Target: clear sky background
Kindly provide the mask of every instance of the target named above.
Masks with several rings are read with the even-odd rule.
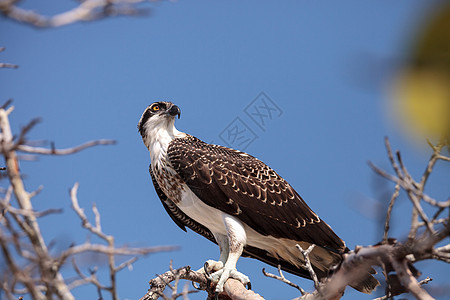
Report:
[[[388,91],[397,67],[405,57],[409,43],[437,1],[385,1],[190,1],[152,3],[152,15],[141,18],[123,17],[67,26],[62,28],[40,30],[2,18],[0,22],[0,44],[8,49],[0,54],[0,61],[20,65],[18,70],[0,69],[0,101],[13,98],[15,109],[10,118],[15,133],[36,116],[43,119],[30,133],[28,139],[52,142],[59,148],[71,147],[93,139],[115,139],[118,145],[93,148],[72,156],[60,157],[39,157],[38,161],[21,161],[26,187],[30,192],[43,185],[44,189],[34,201],[35,209],[64,208],[64,214],[45,217],[41,224],[47,242],[55,241],[55,252],[75,242],[82,243],[88,235],[71,209],[68,189],[79,181],[79,201],[92,218],[90,207],[94,201],[101,212],[103,229],[106,233],[115,235],[117,243],[135,246],[180,245],[179,251],[151,255],[137,262],[132,271],[124,270],[118,276],[120,298],[137,300],[148,290],[148,280],[168,270],[171,258],[175,267],[189,265],[198,270],[207,259],[218,259],[218,247],[195,233],[181,231],[168,217],[155,193],[148,174],[149,156],[136,127],[142,112],[153,101],[170,100],[182,109],[181,119],[176,121],[177,128],[208,142],[231,145],[258,157],[282,175],[352,249],[357,245],[369,245],[381,241],[385,209],[382,203],[388,201],[393,187],[377,177],[368,166],[367,160],[390,170],[383,139],[389,135],[393,147],[401,150],[406,164],[413,175],[420,176],[431,152],[407,139],[396,122],[389,118]],[[268,299],[290,299],[299,295],[297,291],[261,274],[262,267],[272,272],[276,270],[256,260],[241,258],[237,268],[250,277],[254,290]],[[410,205],[403,193],[394,212],[391,235],[401,239],[406,236],[409,228]],[[439,164],[427,190],[435,199],[444,200],[449,194],[448,167]],[[260,126],[247,114],[261,98],[256,98],[262,91],[278,109]],[[417,264],[424,274],[435,279],[429,286],[431,290],[448,283],[448,265],[439,262],[429,265],[425,262]],[[28,1],[23,4],[45,14],[53,14],[76,6],[76,1]],[[253,135],[250,143],[227,136],[236,123]],[[94,287],[75,290],[78,299],[96,299]],[[371,299],[375,296],[365,296],[348,289],[344,299]],[[292,280],[308,290],[312,289],[311,281],[289,276]],[[206,294],[200,293],[189,298],[204,299]],[[106,267],[99,258],[94,263]]]

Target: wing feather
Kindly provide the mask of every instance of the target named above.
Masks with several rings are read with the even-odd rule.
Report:
[[[314,213],[295,190],[280,176],[272,169],[256,158],[243,152],[220,146],[208,144],[192,136],[174,139],[169,145],[168,154],[171,164],[188,186],[203,202],[238,218],[256,231],[264,235],[269,235],[279,238],[285,238],[312,243],[336,252],[341,253],[345,251],[345,243],[333,232],[331,228]]]

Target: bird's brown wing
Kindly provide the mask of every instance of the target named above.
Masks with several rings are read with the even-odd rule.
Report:
[[[220,146],[208,144],[194,137],[188,135],[187,137],[174,139],[169,145],[168,154],[172,166],[192,191],[196,194],[199,199],[208,205],[236,217],[262,235],[270,235],[277,238],[283,238],[311,243],[338,253],[344,252],[346,248],[344,242],[334,233],[330,227],[315,214],[292,187],[272,169],[256,158],[243,152]]]

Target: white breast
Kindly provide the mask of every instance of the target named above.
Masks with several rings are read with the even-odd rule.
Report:
[[[223,219],[227,214],[206,204],[202,201],[184,184],[184,188],[182,193],[181,200],[177,205],[183,212],[191,218],[195,220],[206,227],[214,234],[227,235],[226,229],[224,224]]]

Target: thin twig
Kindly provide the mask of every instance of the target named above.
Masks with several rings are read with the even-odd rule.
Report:
[[[25,137],[31,130],[31,129],[39,123],[41,122],[41,119],[39,118],[34,118],[25,126],[24,126],[20,132],[18,139],[17,137],[16,145],[20,145],[25,143]],[[15,149],[17,148],[15,147],[14,147]]]
[[[385,225],[384,228],[383,243],[386,243],[388,238],[388,233],[390,228],[390,224],[391,214],[395,201],[399,195],[400,188],[400,184],[396,184],[394,193],[393,194],[390,200],[388,208],[386,215]]]
[[[425,170],[423,174],[420,182],[420,186],[424,187],[429,177],[432,172],[433,168],[438,160],[442,158],[440,158],[440,153],[441,152],[443,147],[444,147],[444,143],[440,143],[436,146],[430,143],[432,142],[428,141],[429,146],[430,146],[433,151]]]
[[[413,205],[412,218],[412,224],[410,232],[409,237],[412,238],[416,235],[418,219],[419,215],[424,222],[427,228],[432,234],[434,230],[420,203],[420,200],[417,194],[422,194],[414,188],[410,182],[404,180],[402,174],[402,178],[398,178],[385,172],[374,165],[369,161],[369,166],[378,174],[401,186],[407,193]]]
[[[15,64],[5,63],[0,63],[0,68],[11,68],[15,69],[19,67],[19,66]],[[0,47],[0,52],[3,52],[6,48],[4,47]],[[8,103],[6,104],[4,105],[6,106],[10,104]],[[3,106],[2,108],[4,108]]]
[[[262,274],[263,272],[264,276],[278,280],[290,286],[295,288],[300,291],[301,295],[305,295],[306,293],[306,291],[296,284],[285,278],[284,274],[282,272],[280,264],[278,267],[279,276],[265,271],[265,268],[262,269]]]
[[[320,283],[316,274],[313,268],[310,260],[309,255],[315,247],[315,245],[314,244],[310,245],[305,251],[299,244],[296,244],[297,249],[301,252],[304,258],[304,263],[303,267],[310,273],[311,278],[314,282],[314,287],[315,285],[316,290],[320,291]]]
[[[385,145],[388,155],[388,157],[395,172],[399,178],[403,178],[403,175],[401,171],[394,158],[392,150],[388,137],[385,137]]]
[[[48,155],[64,155],[73,154],[83,150],[87,148],[96,146],[101,145],[112,145],[116,143],[114,140],[94,140],[96,141],[91,141],[78,146],[64,149],[51,149],[36,147],[25,145],[17,145],[17,150],[28,153]]]
[[[5,63],[0,63],[0,68],[8,68],[17,69],[19,66],[15,64]]]

